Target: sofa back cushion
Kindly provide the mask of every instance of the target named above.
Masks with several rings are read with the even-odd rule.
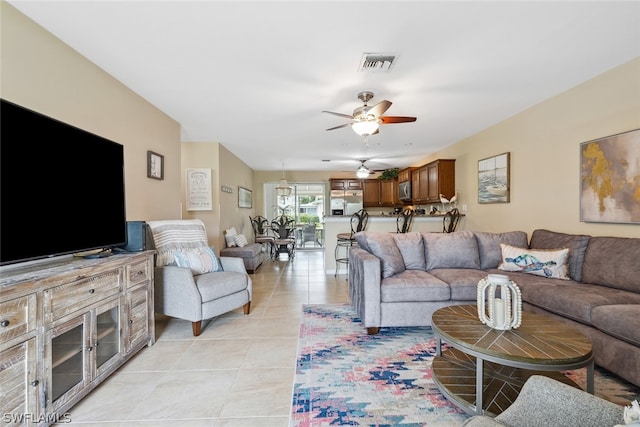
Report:
[[[451,233],[445,233],[423,232],[424,247],[427,271],[438,268],[459,268],[480,269],[480,261],[478,247],[474,234],[470,231],[459,231]]]
[[[582,282],[606,286],[618,289],[640,293],[640,238],[604,237],[591,237],[585,254],[582,275]]]
[[[589,242],[590,236],[586,235],[567,234],[541,229],[535,229],[530,240],[529,248],[534,249],[557,249],[568,248],[569,252],[568,259],[569,277],[576,281],[582,281],[582,271],[586,248]]]
[[[392,276],[405,270],[405,266],[403,258],[396,244],[392,233],[363,231],[355,234],[354,237],[361,248],[381,259],[382,269],[381,267],[382,277],[385,278]]]
[[[522,231],[511,231],[502,233],[474,232],[478,247],[480,262],[480,268],[484,270],[497,268],[502,261],[501,247],[500,246],[501,243],[516,247],[528,247],[528,240],[526,232]]]
[[[405,269],[410,270],[419,270],[426,271],[426,262],[424,252],[424,247],[422,235],[418,232],[410,232],[408,233],[400,233],[392,234],[397,247],[401,254],[404,262]]]

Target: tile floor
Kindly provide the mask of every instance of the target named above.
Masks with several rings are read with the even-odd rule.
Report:
[[[69,410],[71,424],[97,427],[132,426],[184,426],[189,427],[212,426],[288,426],[299,326],[303,303],[348,303],[348,289],[345,275],[325,275],[323,252],[298,250],[293,260],[266,261],[253,276],[253,298],[250,316],[245,317],[239,309],[203,324],[203,333],[198,337],[192,337],[191,323],[158,315],[156,319],[156,344],[143,350],[83,400]]]

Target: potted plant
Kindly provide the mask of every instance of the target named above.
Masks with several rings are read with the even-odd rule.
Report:
[[[398,168],[391,168],[389,169],[385,169],[378,177],[378,179],[387,181],[390,180],[397,179],[400,169]]]

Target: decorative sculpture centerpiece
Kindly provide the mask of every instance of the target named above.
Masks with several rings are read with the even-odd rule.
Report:
[[[479,318],[482,323],[487,325],[492,328],[500,330],[506,330],[515,329],[520,326],[522,317],[522,299],[519,287],[505,275],[497,274],[489,274],[487,277],[479,281],[477,288],[477,305]]]

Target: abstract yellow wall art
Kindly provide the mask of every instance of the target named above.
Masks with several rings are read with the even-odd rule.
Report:
[[[584,222],[631,223],[640,223],[640,128],[630,131],[582,143],[580,147],[581,182],[580,209],[580,220]]]

